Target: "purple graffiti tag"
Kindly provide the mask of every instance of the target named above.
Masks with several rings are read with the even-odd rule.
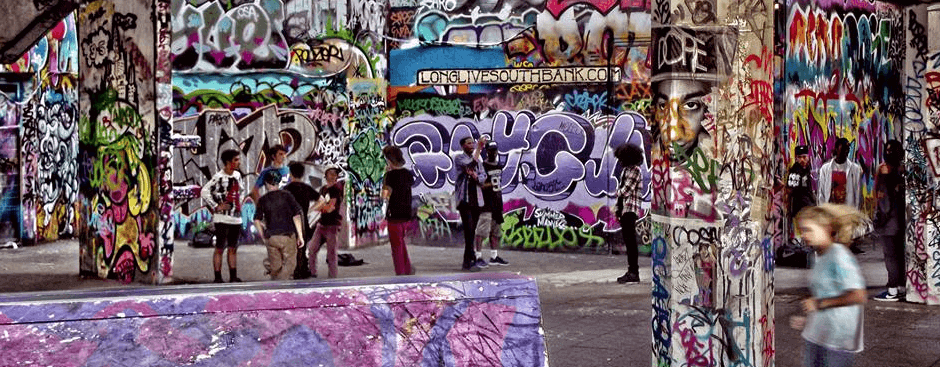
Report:
[[[562,200],[568,197],[575,187],[575,182],[585,178],[584,161],[588,160],[594,141],[594,133],[590,122],[578,115],[566,113],[544,115],[536,120],[529,134],[528,139],[533,148],[523,154],[522,166],[527,168],[521,172],[526,188],[548,201]]]
[[[443,151],[444,139],[449,135],[440,125],[433,121],[416,120],[401,125],[393,134],[392,141],[394,145],[405,148],[417,174],[421,181],[430,188],[439,188],[444,186],[446,174],[452,167],[451,158]]]

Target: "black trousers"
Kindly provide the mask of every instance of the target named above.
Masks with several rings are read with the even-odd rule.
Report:
[[[902,231],[896,235],[888,236],[884,235],[880,236],[883,247],[884,259],[888,277],[887,287],[904,287],[906,282],[905,271],[905,233]]]
[[[465,243],[465,249],[463,259],[463,268],[469,268],[475,263],[476,259],[474,245],[474,240],[477,223],[480,212],[480,208],[466,203],[460,203],[457,208],[460,214],[461,218]]]
[[[623,239],[626,247],[628,262],[628,273],[638,274],[638,252],[637,239],[636,222],[638,218],[637,214],[633,212],[626,212],[619,218]]]

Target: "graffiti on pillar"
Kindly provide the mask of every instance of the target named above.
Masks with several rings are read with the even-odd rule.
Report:
[[[907,10],[906,19],[908,45],[906,63],[907,75],[904,82],[904,137],[905,157],[906,205],[908,212],[906,231],[906,281],[908,301],[935,305],[940,303],[940,222],[938,219],[936,185],[940,177],[938,149],[940,142],[940,107],[936,102],[940,87],[940,53],[928,51],[927,12],[920,8],[915,7]]]
[[[725,15],[741,28],[721,24],[716,17],[716,2],[696,1],[675,2],[661,1],[653,5],[654,17],[662,22],[652,27],[651,56],[652,161],[653,291],[653,363],[662,366],[707,365],[767,365],[773,361],[773,326],[761,321],[773,318],[773,255],[765,225],[765,210],[769,210],[767,179],[773,135],[772,61],[772,17],[764,0],[730,7]],[[755,294],[748,289],[766,290]]]
[[[353,235],[357,242],[369,242],[385,236],[385,202],[380,196],[386,164],[381,151],[385,143],[384,133],[390,122],[386,113],[386,82],[382,79],[348,79],[348,85],[351,107],[350,128],[354,136],[350,139],[348,155],[349,178],[347,188],[347,195],[349,207],[349,223],[353,224]]]
[[[172,0],[171,11],[173,22],[171,57],[174,70],[192,72],[224,72],[287,71],[309,76],[329,76],[342,73],[351,77],[374,77],[383,74],[386,69],[382,37],[385,26],[385,10],[382,2],[371,0],[353,0],[336,2],[289,0],[260,0],[235,2],[212,0],[196,5],[186,0]]]
[[[20,112],[17,104],[0,98],[0,184],[2,188],[0,198],[0,241],[16,240],[20,239],[22,228],[21,214],[20,181],[21,173],[18,125],[20,120]]]
[[[79,145],[78,156],[80,220],[85,225],[79,229],[80,244],[80,272],[129,282],[135,279],[153,281],[157,276],[156,234],[158,221],[155,166],[155,122],[153,45],[155,32],[153,28],[151,3],[139,1],[116,2],[98,1],[82,5],[78,15],[82,27],[79,34],[80,54],[83,76],[79,83]]]
[[[157,149],[158,160],[156,165],[159,206],[158,238],[157,245],[159,249],[159,269],[158,282],[164,282],[172,277],[175,233],[175,223],[172,218],[172,213],[174,208],[173,185],[173,156],[175,152],[172,121],[172,96],[170,55],[171,31],[170,0],[159,0],[155,2],[156,45],[156,57],[155,78],[156,84],[157,134],[159,142]]]
[[[78,179],[76,162],[77,156],[77,105],[78,101],[76,85],[78,66],[77,34],[74,15],[69,15],[61,21],[15,62],[0,66],[0,71],[32,74],[31,80],[23,85],[24,90],[19,111],[20,116],[1,134],[11,134],[12,140],[5,140],[3,147],[12,149],[18,171],[15,178],[7,173],[6,180],[12,180],[4,184],[4,202],[17,206],[14,222],[16,229],[14,237],[32,241],[50,241],[76,234],[76,212]],[[0,234],[3,239],[9,236]]]
[[[35,95],[36,100],[25,106],[22,122],[23,134],[23,144],[24,176],[30,177],[24,181],[23,202],[36,217],[34,238],[38,241],[56,240],[62,236],[70,236],[75,233],[76,210],[75,205],[78,201],[78,140],[77,136],[78,122],[78,96],[75,88],[48,87]],[[74,81],[70,74],[60,75],[63,84],[71,85]]]

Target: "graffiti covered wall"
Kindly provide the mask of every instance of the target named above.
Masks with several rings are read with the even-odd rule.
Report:
[[[16,62],[8,65],[0,65],[0,71],[30,74],[29,80],[23,85],[24,92],[21,100],[7,100],[7,106],[0,114],[4,123],[2,146],[4,157],[3,207],[14,211],[4,211],[2,222],[18,229],[14,233],[0,232],[0,238],[14,238],[29,242],[43,242],[76,235],[76,207],[78,200],[77,156],[78,152],[77,123],[78,118],[77,67],[78,54],[75,15],[69,15],[53,28]]]
[[[880,2],[824,2],[788,1],[784,37],[785,44],[783,80],[786,84],[783,98],[785,107],[784,118],[781,124],[781,155],[787,167],[794,163],[794,150],[797,145],[807,145],[810,149],[810,162],[814,192],[822,178],[817,176],[820,167],[832,158],[836,139],[846,138],[850,143],[849,159],[861,165],[862,211],[871,214],[873,210],[874,171],[882,161],[884,143],[890,139],[901,139],[901,119],[904,109],[903,90],[898,76],[905,50],[902,11],[893,5]],[[793,239],[790,222],[778,221],[786,235],[774,236],[782,241]]]
[[[937,183],[940,178],[940,157],[937,148],[940,144],[940,75],[940,50],[930,50],[928,40],[928,13],[925,6],[906,8],[905,20],[908,42],[904,78],[904,143],[906,154],[907,216],[906,273],[907,301],[931,304],[940,304],[940,221],[938,207]]]
[[[772,1],[656,1],[652,7],[651,83],[652,99],[652,299],[652,366],[772,365],[774,358],[773,254],[766,226],[774,147],[772,81],[773,20]]]
[[[403,147],[407,166],[415,172],[414,203],[418,217],[412,242],[462,244],[462,225],[453,200],[455,178],[454,156],[461,153],[460,140],[469,136],[476,139],[485,136],[498,144],[498,161],[504,167],[499,181],[503,200],[502,247],[547,251],[614,252],[624,251],[619,224],[612,214],[621,169],[613,155],[613,149],[627,142],[649,151],[649,69],[646,61],[649,44],[649,2],[640,1],[602,2],[591,1],[571,2],[435,2],[396,0],[390,2],[388,27],[390,39],[389,107],[395,112],[387,143]],[[645,201],[650,199],[648,159],[642,165]],[[648,222],[641,221],[641,243],[649,243]]]
[[[268,164],[264,151],[279,143],[288,149],[287,162],[296,161],[307,165],[307,179],[317,187],[327,166],[342,167],[347,190],[345,215],[357,230],[350,232],[352,236],[377,230],[373,213],[367,207],[378,200],[374,166],[383,136],[382,123],[385,112],[385,89],[383,80],[387,70],[384,41],[385,4],[377,1],[321,1],[259,0],[248,2],[208,1],[196,2],[172,0],[170,12],[173,21],[170,54],[173,71],[173,130],[203,138],[200,147],[178,150],[173,157],[173,183],[177,185],[201,185],[221,168],[219,157],[223,150],[236,149],[243,153],[242,169],[248,185],[254,185],[258,172]],[[211,222],[211,215],[199,199],[180,202],[173,212],[177,235],[188,236]],[[245,238],[256,237],[250,219],[254,212],[253,204],[247,198],[242,213]]]
[[[142,0],[129,1],[97,1],[82,5],[78,12],[80,31],[78,36],[82,77],[79,83],[79,156],[77,161],[79,174],[79,204],[80,272],[129,281],[135,279],[150,282],[157,280],[159,251],[157,244],[158,205],[157,198],[155,101],[155,38],[153,2]]]

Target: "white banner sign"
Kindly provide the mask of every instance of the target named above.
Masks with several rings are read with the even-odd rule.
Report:
[[[619,82],[621,78],[621,71],[619,67],[560,67],[556,68],[518,68],[496,69],[462,69],[440,70],[420,70],[417,75],[417,85],[453,85],[476,84],[562,84]]]

